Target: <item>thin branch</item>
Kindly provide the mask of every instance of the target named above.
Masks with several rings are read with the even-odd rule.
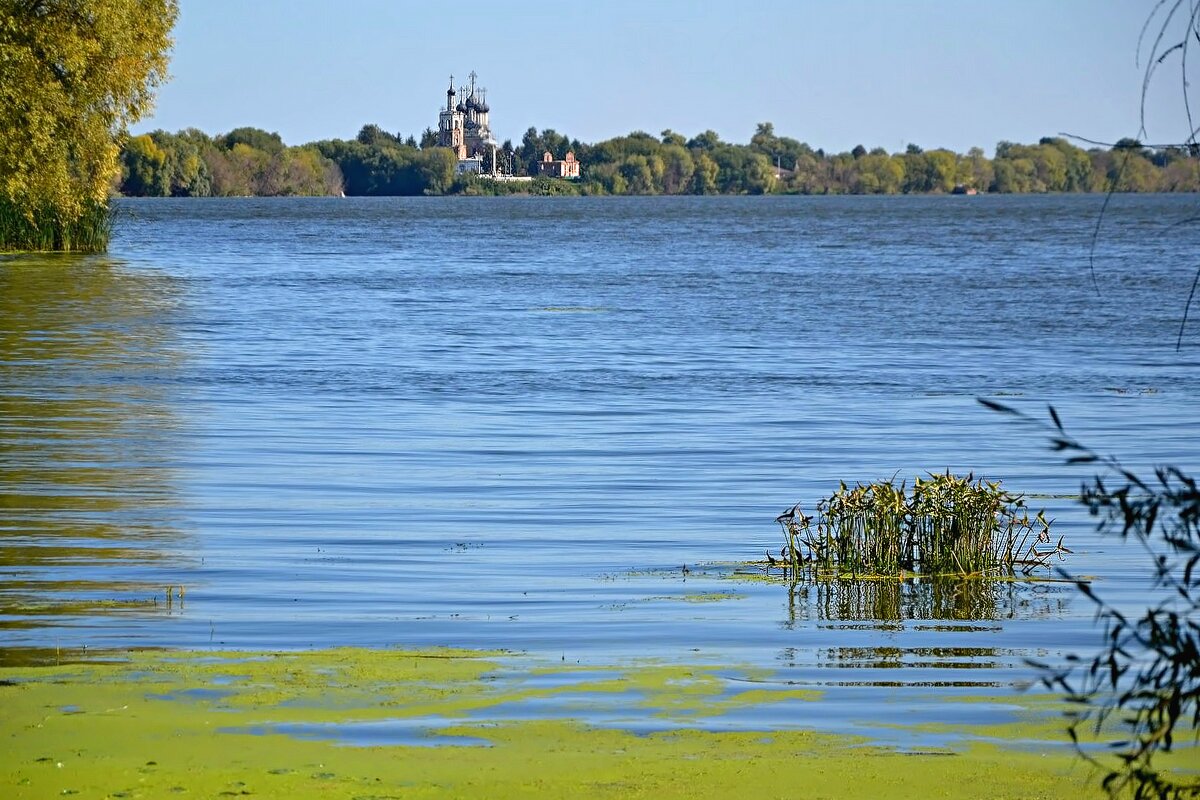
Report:
[[[1140,67],[1140,56],[1142,47],[1146,33],[1149,29],[1151,23],[1157,15],[1160,9],[1166,4],[1167,0],[1158,0],[1155,6],[1147,16],[1138,37],[1137,46],[1135,52],[1135,66]]]
[[[1140,124],[1139,131],[1145,133],[1145,122],[1146,100],[1150,84],[1159,61],[1159,50],[1163,40],[1166,36],[1172,20],[1183,4],[1185,0],[1176,0],[1167,13],[1162,23],[1148,56],[1148,62],[1143,78],[1140,108]]]
[[[1124,140],[1116,143],[1104,142],[1065,132],[1060,132],[1056,135],[1063,137],[1090,144],[1117,150],[1126,150],[1149,149],[1157,150],[1174,149],[1188,149],[1191,142],[1175,143],[1144,143],[1136,140],[1129,142]],[[1200,131],[1199,126],[1196,131]]]
[[[1200,269],[1198,269],[1191,288],[1185,307],[1177,340],[1176,352],[1180,352],[1184,330],[1188,317],[1190,306],[1196,292],[1197,284],[1200,283]]]
[[[1106,211],[1124,176],[1129,160],[1128,155],[1122,162],[1116,178],[1111,180],[1110,184],[1096,221],[1091,240],[1089,251],[1089,268],[1095,291],[1098,297],[1100,293],[1094,265],[1096,248],[1101,227]]]
[[[1188,95],[1187,66],[1188,47],[1191,37],[1185,34],[1179,45],[1181,52],[1181,66],[1180,70],[1181,88],[1181,93],[1189,130],[1195,130],[1195,124]],[[1196,22],[1196,10],[1193,6],[1188,32],[1190,33]],[[1192,140],[1193,135],[1188,138]]]

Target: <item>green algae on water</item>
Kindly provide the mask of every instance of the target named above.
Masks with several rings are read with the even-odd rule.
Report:
[[[872,798],[928,796],[976,798],[982,786],[992,798],[1084,796],[1090,774],[1067,752],[1037,753],[986,743],[967,744],[952,754],[905,754],[848,737],[797,730],[705,730],[701,720],[777,704],[821,702],[820,692],[764,682],[767,671],[657,663],[577,668],[499,652],[336,649],[293,653],[193,652],[134,652],[120,662],[0,668],[1,737],[0,782],[9,798],[39,798],[77,793],[86,797],[242,796],[269,797],[703,797],[790,796]],[[670,720],[670,726],[648,733],[588,723],[585,707],[577,717],[500,718],[489,711],[568,696],[587,698],[604,692],[630,698],[642,717]],[[347,746],[335,740],[291,737],[278,732],[287,726],[358,725],[372,721],[405,720],[430,728],[445,744]]]

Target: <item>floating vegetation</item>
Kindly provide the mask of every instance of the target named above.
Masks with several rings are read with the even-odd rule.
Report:
[[[995,722],[982,742],[973,730],[928,736],[915,726],[931,719],[880,707],[884,722],[870,738],[813,731],[836,710],[823,705],[821,688],[794,684],[787,672],[726,664],[660,663],[648,659],[577,667],[506,653],[343,649],[284,653],[199,651],[129,652],[119,662],[1,668],[0,781],[5,797],[193,797],[320,798],[441,796],[470,798],[755,797],[807,796],[852,798],[978,798],[985,787],[988,798],[1083,797],[1086,785],[1068,748],[1043,747],[1057,733],[1054,703],[1037,698],[1004,696],[1002,713],[968,717]],[[963,703],[990,709],[995,702],[989,694],[948,696],[933,709],[934,719],[963,720]],[[893,650],[884,659],[946,662],[956,654]],[[857,664],[870,655],[836,650],[828,656]],[[1016,703],[1020,721],[1008,722]]]
[[[806,570],[821,575],[897,575],[908,571],[934,575],[1029,574],[1070,552],[1061,537],[1052,545],[1049,522],[1041,510],[1031,516],[1022,496],[1007,493],[999,483],[944,473],[915,479],[910,491],[905,482],[896,485],[893,480],[849,487],[843,482],[834,494],[816,503],[814,516],[805,515],[798,503],[775,519],[783,528],[785,542],[778,561],[768,552],[768,567],[778,565],[794,577]]]

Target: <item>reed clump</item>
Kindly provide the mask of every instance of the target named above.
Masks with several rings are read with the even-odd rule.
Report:
[[[78,215],[63,214],[50,209],[29,213],[9,201],[0,198],[0,251],[69,252],[89,253],[104,252],[107,248],[111,230],[111,211],[107,203],[94,203],[84,207]]]
[[[786,540],[780,552],[784,567],[795,577],[804,569],[825,575],[897,575],[908,571],[935,575],[1028,574],[1069,552],[1060,539],[1051,545],[1050,526],[1042,510],[1032,515],[1021,496],[1004,491],[1000,483],[947,473],[916,478],[911,487],[891,480],[849,487],[843,482],[832,495],[817,502],[813,517],[804,514],[799,503],[778,517]]]

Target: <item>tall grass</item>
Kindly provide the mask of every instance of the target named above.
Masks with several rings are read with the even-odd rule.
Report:
[[[53,209],[42,209],[30,215],[9,201],[0,198],[0,251],[75,252],[91,253],[106,251],[111,231],[111,210],[107,204],[95,204],[87,207],[78,218],[70,219]]]
[[[815,517],[804,515],[798,504],[776,519],[784,529],[785,544],[781,552],[785,565],[795,576],[803,568],[836,575],[895,575],[908,571],[935,574],[1029,573],[1050,563],[1052,558],[1068,552],[1059,538],[1057,545],[1050,545],[1050,523],[1041,511],[1031,517],[1022,497],[1006,493],[1000,484],[946,473],[916,479],[911,487],[889,481],[849,487],[843,482],[835,493],[815,504]]]

